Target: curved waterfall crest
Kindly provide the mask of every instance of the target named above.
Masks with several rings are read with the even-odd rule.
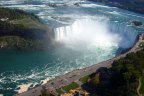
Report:
[[[127,48],[131,47],[134,43],[137,35],[138,34],[135,29],[131,27],[121,23],[117,22],[118,23],[110,21],[108,18],[103,18],[93,19],[87,18],[89,19],[85,19],[77,20],[71,25],[60,27],[54,29],[55,39],[56,42],[69,43],[69,44],[80,43],[84,43],[86,44],[91,43],[99,45],[108,46],[118,46],[120,48]]]

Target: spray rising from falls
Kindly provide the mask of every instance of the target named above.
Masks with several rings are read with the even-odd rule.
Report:
[[[116,46],[120,48],[128,48],[132,46],[133,45],[137,35],[137,33],[133,31],[135,30],[123,24],[118,23],[109,21],[110,20],[104,17],[99,17],[96,19],[84,19],[75,21],[72,25],[68,26],[60,27],[55,29],[55,40],[59,42],[62,42],[66,44],[73,45],[92,45],[90,44],[103,47],[110,46]]]
[[[128,25],[122,23],[116,22],[118,23],[114,22],[108,22],[109,28],[109,29],[112,34],[115,33],[119,34],[119,37],[117,38],[121,38],[120,42],[118,44],[120,48],[128,48],[132,47],[135,42],[136,38],[138,34],[138,32],[132,27]]]

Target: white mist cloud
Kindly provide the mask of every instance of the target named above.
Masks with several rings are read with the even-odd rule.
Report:
[[[56,41],[62,42],[69,45],[75,46],[75,45],[87,47],[85,46],[89,45],[93,45],[105,47],[118,46],[119,43],[121,39],[118,34],[114,33],[112,33],[110,32],[108,27],[107,24],[108,18],[103,17],[99,17],[96,19],[91,19],[89,18],[75,21],[71,26],[57,28],[55,34],[56,32]]]

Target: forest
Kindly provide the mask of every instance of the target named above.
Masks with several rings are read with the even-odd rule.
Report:
[[[113,62],[112,66],[109,68],[107,68],[103,67],[96,71],[96,73],[92,74],[84,78],[87,78],[83,86],[83,88],[89,92],[93,96],[137,96],[138,94],[137,89],[139,85],[140,86],[140,90],[138,90],[141,94],[144,94],[144,58],[144,49],[135,53],[131,53],[129,54],[124,58],[122,58]]]

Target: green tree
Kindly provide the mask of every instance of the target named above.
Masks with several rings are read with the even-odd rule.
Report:
[[[90,81],[95,85],[101,84],[100,83],[100,81],[99,74],[94,75],[96,76]]]

